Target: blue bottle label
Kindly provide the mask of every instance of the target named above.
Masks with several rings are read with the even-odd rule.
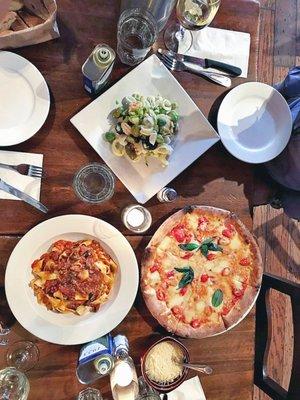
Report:
[[[100,356],[105,354],[109,354],[112,355],[113,349],[113,341],[112,336],[109,334],[101,338],[95,340],[86,344],[81,348],[78,361],[78,365],[84,364],[88,362],[92,361]]]

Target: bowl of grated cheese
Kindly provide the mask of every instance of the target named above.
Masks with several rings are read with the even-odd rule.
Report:
[[[185,380],[188,374],[188,369],[181,364],[184,363],[189,363],[190,359],[189,353],[186,347],[178,340],[170,336],[161,339],[152,345],[141,358],[141,369],[143,377],[148,384],[160,392],[165,393],[175,389],[177,387]]]

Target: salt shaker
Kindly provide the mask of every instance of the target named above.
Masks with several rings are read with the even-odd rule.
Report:
[[[166,187],[162,189],[157,193],[157,197],[160,202],[171,202],[175,200],[178,196],[178,195],[175,189]]]

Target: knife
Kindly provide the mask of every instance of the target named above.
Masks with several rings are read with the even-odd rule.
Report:
[[[169,55],[169,56],[173,57],[177,60],[183,62],[188,62],[196,64],[200,66],[205,69],[210,68],[212,68],[223,71],[232,75],[236,77],[242,74],[242,70],[238,67],[225,63],[210,59],[205,58],[205,59],[177,53],[159,48],[157,51],[161,54]]]
[[[12,186],[8,184],[1,179],[0,180],[0,190],[2,190],[20,199],[34,207],[41,211],[45,213],[49,212],[48,211],[47,207],[32,197]]]

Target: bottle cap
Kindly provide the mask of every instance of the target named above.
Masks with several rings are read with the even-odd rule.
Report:
[[[102,375],[106,375],[112,368],[112,366],[113,364],[111,359],[106,357],[107,358],[99,357],[101,358],[96,358],[94,361],[94,365],[98,372]]]

